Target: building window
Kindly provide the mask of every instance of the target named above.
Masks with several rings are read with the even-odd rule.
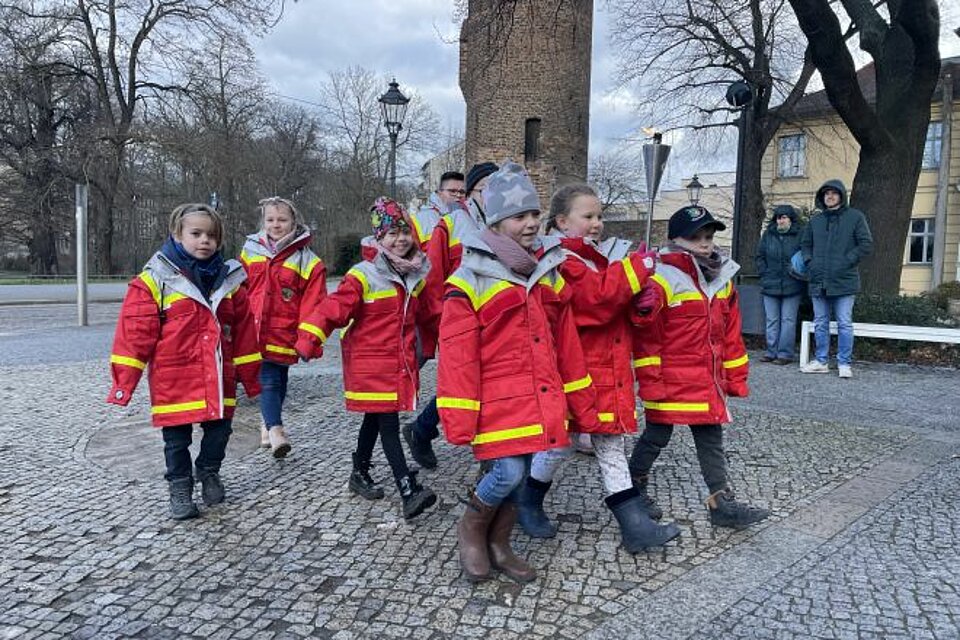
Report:
[[[909,251],[908,260],[908,264],[931,264],[933,260],[934,234],[934,224],[935,220],[932,218],[925,218],[923,219],[912,219],[910,222],[910,228],[908,236],[908,245]]]
[[[528,118],[525,124],[524,151],[524,157],[526,164],[538,160],[540,155],[539,144],[541,125],[541,118]]]
[[[929,122],[926,138],[924,144],[922,169],[931,169],[938,168],[940,164],[941,147],[942,139],[942,122],[939,121]]]
[[[801,133],[794,135],[780,137],[778,141],[778,177],[804,177],[805,169],[806,135]]]

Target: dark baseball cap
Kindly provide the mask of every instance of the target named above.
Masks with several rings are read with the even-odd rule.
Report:
[[[726,229],[726,225],[716,220],[708,210],[702,206],[692,205],[681,208],[672,215],[668,224],[668,239],[681,238],[690,238],[700,229],[710,225],[719,231]]]

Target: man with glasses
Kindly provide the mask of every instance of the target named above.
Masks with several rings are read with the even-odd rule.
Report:
[[[420,207],[418,211],[410,213],[412,220],[417,240],[422,250],[426,251],[427,244],[431,237],[434,228],[443,216],[462,206],[461,202],[465,195],[463,173],[456,171],[449,171],[442,174],[438,189],[431,194],[426,204]]]

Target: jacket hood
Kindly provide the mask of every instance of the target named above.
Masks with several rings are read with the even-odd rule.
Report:
[[[525,281],[497,259],[495,253],[483,240],[480,234],[471,234],[463,239],[464,252],[461,265],[472,270],[477,274],[514,282],[526,285],[528,290],[541,278],[562,263],[565,257],[559,238],[552,236],[538,236],[531,250],[538,256],[538,263],[536,269],[527,281]]]
[[[361,256],[363,260],[373,263],[377,269],[381,271],[389,277],[396,279],[400,277],[390,266],[386,258],[382,255],[382,251],[375,237],[371,235],[364,237],[361,241]],[[421,268],[417,271],[412,273],[415,277],[416,282],[425,277],[429,270],[430,262],[424,254]],[[414,246],[419,253],[421,251],[414,242]]]
[[[843,182],[839,179],[827,180],[817,191],[815,198],[815,206],[822,211],[828,211],[823,201],[823,193],[827,188],[836,190],[841,194],[841,202],[838,209],[842,209],[848,206],[848,196],[846,188]]]
[[[675,250],[668,247],[662,247],[658,253],[658,258],[662,263],[682,269],[690,273],[696,273],[702,288],[711,295],[720,289],[735,276],[740,269],[740,265],[727,255],[720,253],[722,260],[719,275],[708,284],[703,278],[700,270],[696,265],[696,261],[693,255],[683,250]]]
[[[770,221],[767,223],[767,229],[776,230],[777,226],[777,218],[783,215],[787,215],[791,221],[791,229],[785,233],[797,233],[799,214],[797,208],[791,205],[784,205],[775,205]]]
[[[267,243],[266,231],[261,230],[256,233],[247,235],[244,249],[251,253],[273,257],[285,252],[293,253],[292,252],[310,244],[312,237],[311,230],[305,225],[298,223],[294,234],[287,240],[276,245],[276,252],[271,251]]]

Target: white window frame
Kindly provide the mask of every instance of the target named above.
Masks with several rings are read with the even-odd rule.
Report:
[[[786,135],[778,137],[777,156],[777,178],[794,178],[805,177],[807,138],[806,134],[802,132],[797,134]],[[798,146],[790,147],[790,141],[799,141]]]
[[[922,163],[922,169],[938,169],[940,165],[940,161],[942,142],[942,134],[943,130],[941,121],[931,121],[928,126],[924,145]]]
[[[933,257],[933,246],[935,235],[935,218],[932,217],[910,218],[910,225],[908,229],[906,260],[905,264],[912,265],[932,265]],[[913,261],[911,258],[911,250],[915,239],[921,239],[922,255],[921,261]],[[924,226],[922,231],[914,231],[914,222],[923,222]]]

